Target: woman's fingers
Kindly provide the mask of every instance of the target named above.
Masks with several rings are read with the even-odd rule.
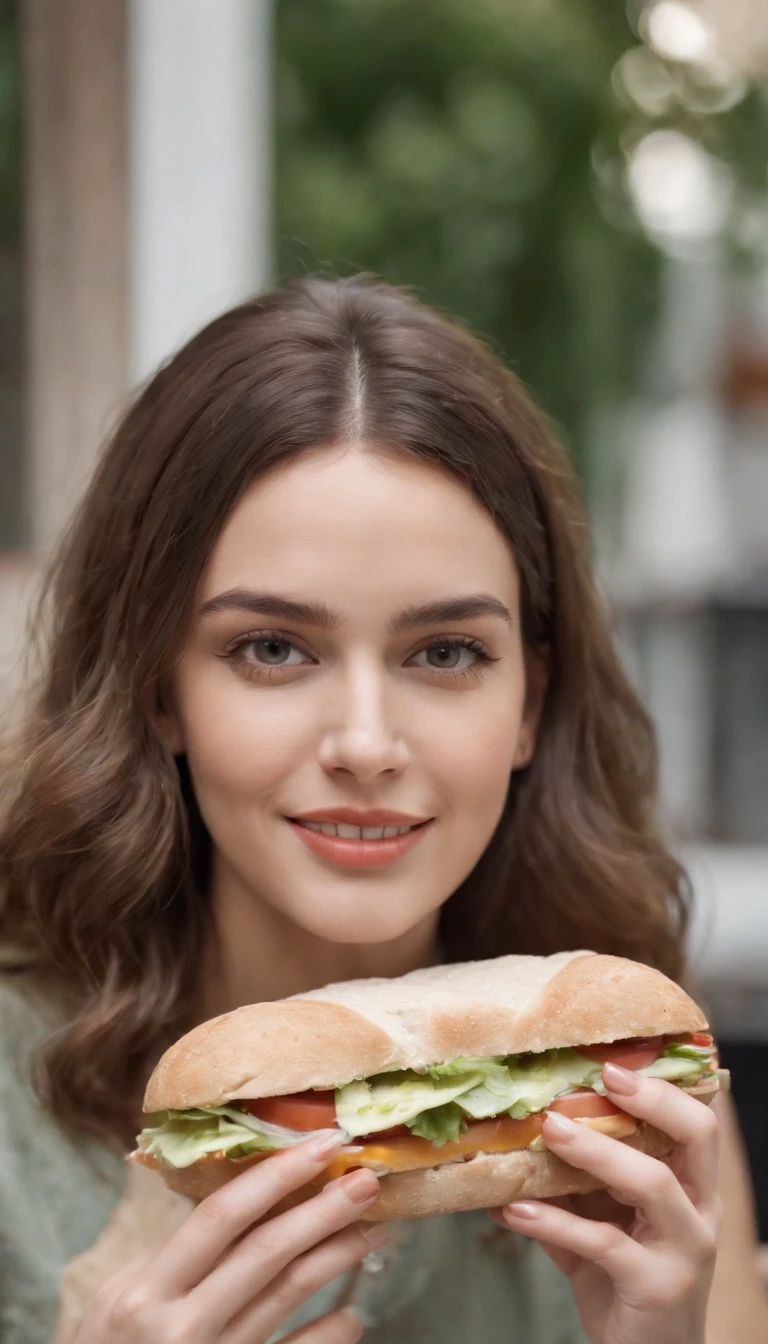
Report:
[[[261,1219],[281,1200],[310,1182],[321,1172],[342,1145],[343,1139],[339,1131],[327,1131],[324,1135],[294,1145],[255,1164],[203,1200],[155,1258],[151,1273],[153,1288],[158,1299],[180,1296],[197,1284],[210,1272],[234,1241]]]
[[[503,1206],[486,1210],[489,1217],[499,1226],[505,1229],[509,1227],[505,1219]],[[569,1196],[560,1196],[558,1197],[548,1197],[545,1202],[547,1206],[556,1206],[571,1211],[572,1209],[570,1198]]]
[[[626,1308],[646,1314],[654,1338],[703,1338],[702,1316],[716,1256],[718,1135],[716,1118],[701,1103],[670,1084],[606,1065],[602,1074],[611,1099],[627,1112],[665,1132],[678,1144],[672,1160],[680,1175],[649,1155],[558,1114],[547,1115],[542,1132],[549,1149],[569,1164],[595,1175],[605,1188],[600,1196],[572,1196],[571,1207],[562,1207],[562,1201],[524,1201],[506,1206],[501,1214],[507,1226],[536,1240],[572,1282],[582,1311],[598,1295],[611,1292],[610,1312]],[[626,1228],[622,1220],[627,1205],[643,1214]],[[670,1323],[670,1309],[679,1313]],[[592,1275],[591,1264],[602,1273]]]
[[[241,1312],[221,1336],[221,1344],[253,1344],[255,1340],[269,1339],[278,1326],[319,1289],[348,1270],[370,1251],[378,1249],[387,1242],[387,1230],[380,1224],[368,1223],[346,1228],[291,1262],[251,1305]]]
[[[333,1313],[293,1333],[284,1340],[281,1344],[356,1344],[363,1336],[363,1326],[357,1316],[351,1311],[344,1309]]]
[[[361,1216],[379,1193],[379,1180],[369,1169],[357,1169],[325,1187],[320,1193],[289,1210],[263,1223],[249,1232],[211,1273],[187,1295],[187,1304],[193,1318],[205,1321],[214,1337],[263,1291],[265,1299],[271,1295],[274,1283],[297,1258]],[[276,1317],[277,1322],[289,1313],[284,1309]],[[283,1282],[293,1282],[289,1272]]]
[[[543,1240],[538,1242],[542,1249],[550,1258],[559,1270],[569,1278],[583,1261],[579,1255],[573,1252],[557,1246],[552,1243]]]
[[[368,1169],[357,1169],[328,1184],[320,1193],[302,1199],[309,1181],[328,1163],[339,1143],[323,1146],[315,1139],[266,1160],[255,1170],[247,1171],[201,1203],[154,1261],[144,1264],[142,1271],[117,1274],[98,1292],[78,1337],[85,1344],[100,1344],[106,1337],[126,1340],[204,1339],[240,1344],[264,1344],[301,1301],[350,1267],[387,1236],[376,1224],[352,1227],[378,1196],[379,1179]],[[360,1338],[359,1322],[338,1313],[295,1335],[309,1344],[345,1344]],[[275,1205],[298,1190],[300,1202],[271,1218],[266,1216]]]
[[[579,1255],[537,1237],[538,1243],[563,1273],[570,1277],[580,1262]],[[507,1209],[517,1207],[513,1205],[487,1210],[489,1217],[500,1227],[506,1230],[513,1229],[520,1232],[528,1231],[525,1217],[506,1217]],[[576,1212],[572,1204],[572,1196],[550,1197],[544,1201],[536,1201],[535,1208],[540,1206],[545,1209],[552,1207],[563,1209],[567,1212]],[[620,1207],[610,1200],[616,1210]],[[610,1217],[602,1221],[611,1222]],[[595,1217],[590,1213],[590,1220]]]
[[[657,1260],[652,1252],[612,1224],[587,1219],[543,1201],[526,1201],[506,1206],[502,1213],[507,1226],[540,1242],[562,1270],[569,1276],[578,1265],[580,1259],[589,1261],[603,1268],[608,1274],[619,1292],[631,1292],[653,1272]]]
[[[559,1114],[548,1115],[543,1127],[544,1138],[549,1148],[570,1164],[596,1175],[614,1195],[642,1211],[659,1240],[696,1250],[702,1237],[703,1225],[700,1216],[673,1173],[665,1164],[614,1139],[574,1122]]]
[[[671,1137],[684,1150],[681,1156],[681,1178],[696,1208],[708,1208],[716,1195],[720,1138],[719,1124],[716,1115],[711,1109],[669,1082],[640,1076],[631,1071],[607,1063],[603,1069],[603,1079],[610,1099],[628,1113],[653,1125]]]

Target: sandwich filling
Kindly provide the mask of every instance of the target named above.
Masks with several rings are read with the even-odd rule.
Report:
[[[260,1099],[239,1099],[221,1105],[155,1113],[137,1138],[139,1161],[182,1168],[207,1160],[252,1161],[307,1138],[313,1131],[339,1126],[350,1139],[327,1171],[328,1179],[354,1166],[369,1166],[382,1173],[438,1166],[449,1161],[462,1161],[477,1154],[543,1148],[542,1126],[546,1110],[558,1111],[621,1138],[635,1131],[637,1121],[608,1100],[601,1075],[603,1062],[613,1062],[645,1076],[664,1079],[685,1089],[722,1076],[712,1035],[697,1033],[496,1057],[464,1057],[433,1065],[422,1073],[411,1070],[395,1071],[352,1082],[334,1089]]]

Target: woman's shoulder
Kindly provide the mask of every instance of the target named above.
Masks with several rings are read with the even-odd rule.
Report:
[[[120,1155],[86,1136],[66,1133],[40,1103],[33,1085],[32,1072],[36,1051],[61,1020],[56,1002],[40,985],[22,975],[0,971],[0,1283],[0,1337],[9,1344],[48,1344],[59,1309],[59,1282],[68,1262],[91,1245],[108,1221],[125,1185],[125,1166]]]
[[[45,992],[44,982],[40,976],[19,968],[13,969],[4,963],[0,956],[0,1021],[4,1029],[15,1036],[32,1030],[36,1036],[56,1027],[59,1018],[55,997]]]
[[[46,990],[45,984],[39,977],[3,968],[0,961],[0,1103],[0,1112],[7,1119],[8,1107],[15,1114],[21,1114],[38,1107],[34,1092],[32,1078],[36,1055],[47,1039],[61,1025],[63,1018],[61,1006],[55,994]]]
[[[48,995],[40,984],[25,977],[0,971],[0,1141],[4,1160],[0,1165],[0,1198],[3,1182],[10,1173],[25,1181],[30,1197],[34,1198],[36,1188],[51,1179],[51,1198],[59,1185],[67,1186],[77,1179],[82,1198],[87,1199],[92,1181],[95,1186],[119,1190],[124,1180],[124,1162],[118,1153],[86,1135],[63,1129],[40,1101],[34,1086],[33,1076],[38,1050],[62,1022],[61,1011],[54,996]]]
[[[0,1096],[3,1100],[1,1111],[5,1115],[8,1102],[13,1098],[22,1107],[33,1104],[31,1072],[36,1051],[50,1033],[56,1030],[60,1020],[54,999],[46,996],[39,982],[27,975],[0,969]]]

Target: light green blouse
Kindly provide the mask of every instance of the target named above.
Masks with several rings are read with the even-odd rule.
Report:
[[[14,977],[0,974],[0,1338],[4,1344],[69,1344],[73,1334],[72,1310],[62,1311],[62,1291],[69,1269],[112,1229],[111,1254],[127,1220],[119,1217],[129,1171],[119,1154],[94,1141],[66,1136],[36,1102],[26,1074],[30,1052],[55,1024],[50,1007]],[[391,1242],[380,1252],[369,1255],[361,1267],[319,1292],[274,1337],[275,1341],[342,1301],[355,1307],[366,1326],[366,1344],[558,1344],[586,1344],[567,1281],[532,1241],[498,1228],[481,1212],[391,1224]],[[81,1317],[96,1281],[81,1273]],[[165,1194],[158,1177],[152,1177],[154,1194]],[[186,1215],[185,1201],[175,1212],[177,1219]]]

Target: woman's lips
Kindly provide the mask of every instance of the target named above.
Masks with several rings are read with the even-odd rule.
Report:
[[[393,861],[413,849],[431,825],[434,819],[421,823],[402,835],[378,840],[347,839],[312,830],[291,818],[287,819],[295,832],[311,851],[322,857],[344,866],[362,867],[377,866]]]

